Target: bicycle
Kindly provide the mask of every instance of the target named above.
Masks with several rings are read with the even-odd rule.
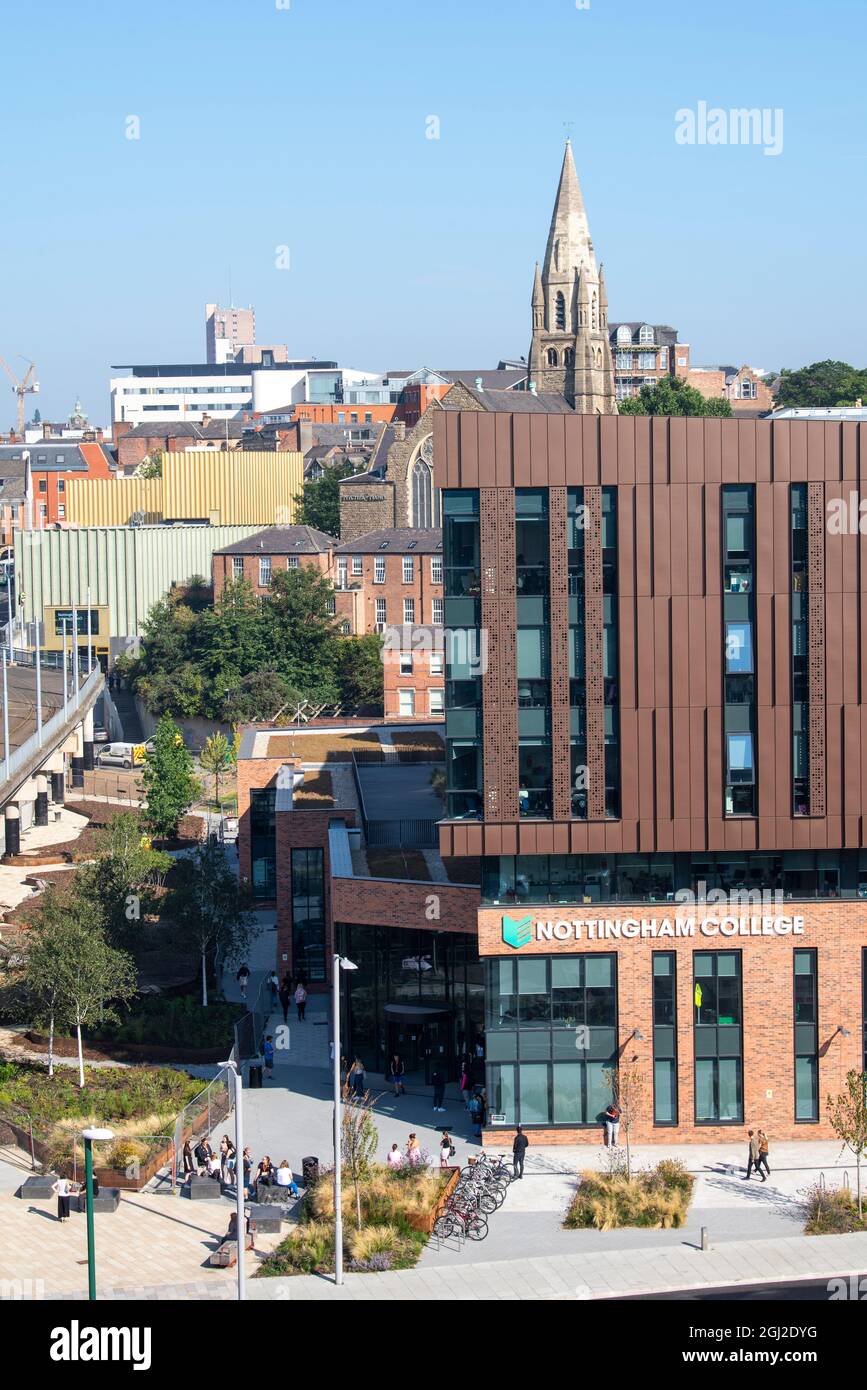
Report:
[[[434,1223],[433,1232],[439,1239],[447,1239],[454,1235],[477,1241],[485,1240],[488,1233],[488,1222],[473,1206],[457,1204],[451,1198],[445,1209]]]

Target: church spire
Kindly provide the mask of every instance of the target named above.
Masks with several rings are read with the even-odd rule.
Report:
[[[536,382],[539,390],[562,393],[577,412],[616,414],[613,367],[608,340],[607,301],[604,279],[597,266],[588,220],[570,143],[567,139],[542,270],[536,265],[533,294],[533,329],[528,365],[530,379]]]

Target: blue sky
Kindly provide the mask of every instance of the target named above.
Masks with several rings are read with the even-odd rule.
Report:
[[[0,98],[0,354],[21,369],[20,352],[37,361],[44,417],[64,415],[78,392],[92,418],[107,422],[109,364],[203,359],[203,305],[226,297],[230,268],[235,303],[255,305],[259,340],[366,369],[487,366],[528,349],[533,262],[542,256],[567,126],[571,133],[597,253],[605,262],[611,317],[672,323],[692,346],[693,362],[746,361],[768,369],[834,356],[864,365],[866,160],[864,0],[755,0],[751,5],[595,0],[584,10],[567,0],[295,0],[278,10],[279,0],[89,0],[86,6],[43,0],[3,11]],[[684,147],[674,142],[675,112],[704,100],[711,106],[783,108],[785,142],[778,158],[753,147]],[[15,419],[12,391],[0,397],[0,429]],[[291,269],[275,269],[275,248],[290,247]],[[140,118],[141,139],[124,138],[130,115]],[[426,139],[426,118],[439,117],[440,139]]]

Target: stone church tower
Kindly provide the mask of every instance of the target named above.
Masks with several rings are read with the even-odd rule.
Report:
[[[570,141],[567,140],[557,197],[551,222],[543,268],[536,267],[532,301],[533,330],[529,358],[529,380],[539,392],[561,392],[578,413],[617,414],[614,377],[608,330],[608,305],[603,272],[597,265]]]

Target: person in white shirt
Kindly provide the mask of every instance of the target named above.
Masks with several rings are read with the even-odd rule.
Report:
[[[284,1159],[276,1170],[275,1176],[276,1186],[287,1189],[293,1197],[297,1197],[299,1193],[298,1187],[294,1180],[292,1170],[287,1160]]]
[[[57,1196],[57,1219],[62,1223],[68,1220],[70,1215],[70,1199],[74,1186],[67,1177],[59,1176],[53,1185],[53,1189]]]
[[[403,1155],[398,1147],[397,1143],[393,1143],[387,1157],[387,1163],[390,1168],[396,1169],[402,1167],[404,1160]]]
[[[441,1138],[440,1145],[440,1165],[442,1169],[450,1166],[453,1151],[453,1147],[451,1139],[448,1133],[444,1131]]]

